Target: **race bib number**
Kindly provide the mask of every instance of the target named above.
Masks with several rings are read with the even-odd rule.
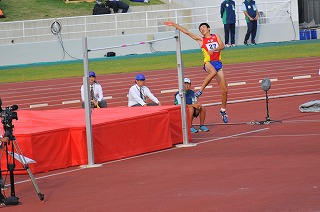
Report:
[[[212,50],[218,48],[219,46],[218,42],[214,42],[206,44],[206,46],[208,50]]]

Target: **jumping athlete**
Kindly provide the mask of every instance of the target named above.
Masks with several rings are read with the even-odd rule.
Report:
[[[195,92],[195,96],[198,97],[202,94],[204,90],[215,76],[221,91],[221,101],[222,103],[220,111],[220,115],[222,116],[222,120],[226,123],[228,122],[228,117],[226,112],[227,96],[228,88],[227,90],[227,85],[222,68],[222,65],[220,51],[224,49],[224,45],[219,35],[210,33],[210,26],[206,23],[201,23],[199,26],[199,30],[203,37],[192,33],[183,27],[177,24],[170,20],[163,23],[166,25],[174,27],[198,42],[201,48],[204,55],[204,66],[203,68],[208,74],[203,83],[199,91]]]

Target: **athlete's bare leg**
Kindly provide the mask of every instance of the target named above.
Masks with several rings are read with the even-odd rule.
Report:
[[[213,66],[209,63],[206,63],[205,66],[206,70],[208,73],[207,77],[205,79],[200,89],[203,92],[206,87],[216,75],[217,73],[217,72]]]
[[[199,113],[200,119],[200,126],[204,125],[205,117],[206,119],[206,109],[202,106]]]
[[[193,114],[194,112],[194,107],[193,109],[192,105],[188,105],[190,120],[190,127],[192,127],[193,120],[194,118]]]
[[[221,101],[222,103],[221,108],[222,108],[226,109],[227,99],[228,90],[226,81],[224,75],[223,71],[221,68],[216,75],[216,79],[221,91]]]

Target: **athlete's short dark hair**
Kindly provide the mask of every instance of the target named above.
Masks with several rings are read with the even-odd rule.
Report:
[[[200,27],[204,25],[208,28],[210,28],[209,24],[207,23],[202,23],[199,25],[199,29],[200,31]]]

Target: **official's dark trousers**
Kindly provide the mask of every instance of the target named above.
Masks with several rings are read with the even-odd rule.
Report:
[[[251,36],[251,41],[252,43],[256,41],[255,40],[257,29],[257,20],[253,21],[247,22],[247,32],[245,36],[245,40],[244,38],[245,41],[249,40],[250,34]]]
[[[152,103],[147,103],[147,106],[158,106],[158,104],[154,102],[150,102]],[[143,106],[140,104],[136,104],[134,105],[130,107],[132,107]]]
[[[229,44],[229,37],[231,37],[231,44],[235,44],[235,23],[233,24],[224,24],[225,41],[225,44]]]
[[[106,108],[107,107],[107,103],[105,99],[103,99],[98,103],[100,104],[98,104],[100,108]],[[82,102],[82,108],[85,108],[85,104],[86,103]],[[93,107],[92,104],[91,107]]]

